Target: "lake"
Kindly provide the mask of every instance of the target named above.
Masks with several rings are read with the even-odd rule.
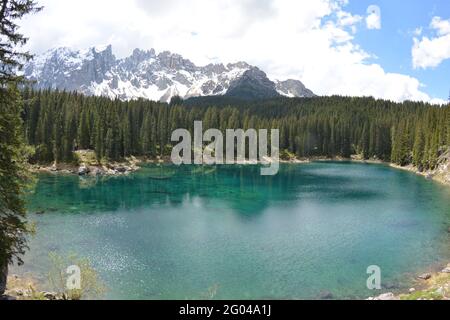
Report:
[[[414,276],[436,265],[450,261],[450,188],[441,185],[410,173],[393,169],[388,166],[345,162],[316,162],[302,165],[282,164],[279,174],[273,177],[261,176],[258,166],[181,167],[149,165],[129,176],[88,178],[45,174],[40,175],[34,193],[29,196],[30,219],[37,223],[37,235],[30,240],[30,250],[25,257],[25,266],[12,270],[19,273],[30,272],[44,280],[49,266],[48,252],[75,253],[89,259],[108,288],[107,299],[201,299],[212,294],[215,299],[315,299],[327,295],[335,299],[359,299],[389,291],[408,290]],[[371,265],[380,266],[382,274],[383,291],[371,291],[366,288],[367,268]]]

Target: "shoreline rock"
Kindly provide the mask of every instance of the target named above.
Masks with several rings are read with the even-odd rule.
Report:
[[[0,295],[0,300],[8,301],[21,300],[67,300],[67,297],[63,294],[58,293],[54,292],[42,291],[38,289],[36,282],[32,279],[28,277],[26,278],[22,278],[17,275],[9,275],[7,281],[7,285],[6,290],[3,295]]]
[[[367,299],[365,300],[380,301],[384,301],[397,300],[401,300],[395,296],[392,292],[387,292],[389,293],[384,293],[379,295],[379,296],[374,297],[370,297]]]
[[[68,164],[54,164],[50,166],[35,165],[31,167],[31,172],[36,173],[66,174],[69,175],[77,175],[81,177],[110,176],[127,175],[140,169],[141,168],[137,165],[141,162],[137,160],[132,160],[124,162],[119,162],[103,164],[91,164],[81,163],[80,165]]]
[[[87,150],[81,150],[76,152],[80,165],[68,164],[53,164],[49,166],[41,165],[31,165],[31,172],[45,172],[59,174],[76,174],[80,176],[111,176],[126,175],[138,171],[140,163],[171,163],[170,157],[157,157],[153,159],[142,157],[139,158],[132,156],[121,162],[111,162],[99,164],[95,159],[95,155],[93,155],[93,151]],[[283,164],[305,164],[313,162],[344,161],[348,161],[357,163],[376,164],[381,164],[388,165],[393,168],[411,172],[424,177],[425,179],[435,181],[450,186],[450,163],[441,163],[436,170],[430,170],[422,173],[418,168],[412,165],[402,166],[376,159],[364,159],[358,155],[354,155],[349,158],[336,157],[332,158],[322,157],[300,158],[293,157],[289,159],[280,159],[279,162]],[[238,164],[244,165],[257,164],[249,161],[244,161]],[[270,158],[263,161],[270,163]]]
[[[419,274],[418,279],[424,280],[428,280],[431,279],[432,275],[433,274],[427,273],[421,275],[420,276]]]
[[[431,273],[426,273],[419,275],[416,277],[422,283],[417,283],[421,288],[410,288],[407,293],[399,294],[395,294],[391,292],[385,293],[374,297],[370,297],[365,300],[450,300],[450,262],[446,267],[439,272]]]

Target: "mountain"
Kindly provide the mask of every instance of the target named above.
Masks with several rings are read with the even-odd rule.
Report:
[[[253,100],[256,99],[263,99],[276,97],[280,95],[276,89],[276,84],[268,79],[267,75],[262,71],[255,67],[252,68],[244,72],[243,75],[238,78],[231,83],[229,89],[225,95],[231,97]]]
[[[125,100],[144,98],[157,101],[168,102],[176,95],[186,99],[193,97],[229,95],[227,96],[249,99],[273,97],[280,95],[292,97],[311,97],[316,96],[298,80],[292,80],[272,82],[263,71],[244,62],[225,64],[211,64],[200,67],[179,55],[166,51],[156,54],[154,49],[144,51],[136,48],[129,57],[121,59],[115,58],[110,45],[103,47],[94,47],[84,50],[73,50],[65,47],[52,49],[38,56],[24,66],[24,76],[28,79],[35,81],[35,87],[39,89],[57,89],[80,92],[87,95],[103,96]]]
[[[314,97],[315,95],[311,90],[307,89],[303,83],[301,82],[302,81],[289,79],[290,80],[282,81],[277,81],[276,84],[276,91],[282,95],[290,97]]]

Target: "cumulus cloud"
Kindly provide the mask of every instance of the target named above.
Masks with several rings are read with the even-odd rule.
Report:
[[[450,20],[442,20],[442,18],[438,17],[433,17],[433,18],[430,25],[433,29],[437,30],[438,35],[445,35],[450,34]]]
[[[442,63],[445,59],[450,59],[450,20],[444,20],[439,17],[434,17],[430,23],[430,27],[434,32],[434,37],[423,36],[420,40],[416,36],[414,39],[414,44],[412,49],[413,67],[417,69],[420,68],[424,69],[432,67],[436,67]]]
[[[367,10],[366,25],[368,29],[381,29],[381,11],[379,7],[375,5],[370,5]]]
[[[430,97],[423,91],[419,81],[407,75],[385,72],[380,65],[368,63],[369,53],[355,43],[354,34],[364,18],[345,11],[346,0],[238,0],[220,1],[198,0],[168,0],[164,1],[148,0],[128,0],[125,5],[123,0],[39,0],[46,7],[44,11],[24,21],[22,29],[31,39],[29,45],[32,51],[39,53],[56,46],[66,46],[81,48],[102,44],[112,44],[114,53],[119,57],[129,55],[134,48],[148,49],[154,48],[158,51],[169,50],[180,54],[199,65],[220,61],[225,63],[243,60],[264,69],[272,79],[298,79],[318,94],[325,95],[337,94],[344,95],[371,96],[399,101],[408,99],[431,101]]]

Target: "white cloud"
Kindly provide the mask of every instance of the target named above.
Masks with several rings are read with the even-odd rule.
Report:
[[[422,35],[423,29],[422,27],[420,27],[416,28],[413,32],[413,35],[417,37]]]
[[[273,79],[295,78],[301,80],[316,93],[327,95],[334,94],[364,96],[371,96],[399,101],[407,99],[428,101],[432,98],[424,93],[418,80],[409,76],[385,72],[379,64],[368,64],[367,59],[373,56],[365,51],[354,42],[354,34],[364,18],[345,11],[346,0],[232,0],[226,1],[188,0],[128,0],[125,6],[123,0],[80,0],[74,1],[40,0],[46,7],[44,11],[23,21],[23,31],[31,38],[29,46],[36,53],[61,45],[82,48],[102,44],[112,44],[115,54],[120,57],[130,54],[134,48],[176,51],[199,65],[220,61],[225,63],[244,60],[263,69]]]
[[[438,35],[445,35],[450,34],[450,20],[442,20],[442,18],[438,17],[433,17],[432,21],[431,22],[430,27],[436,30],[437,30]]]
[[[434,30],[436,35],[430,38],[424,35],[420,40],[416,37],[414,39],[414,44],[412,49],[413,67],[417,69],[420,68],[424,69],[432,67],[436,67],[442,63],[445,59],[450,59],[450,20],[444,20],[439,17],[434,17],[430,24],[430,28]]]
[[[352,15],[351,13],[347,12],[340,10],[342,11],[338,11],[336,15],[338,19],[338,25],[343,26],[353,26],[362,21],[363,17],[362,17],[359,15]]]
[[[381,29],[381,11],[379,7],[375,5],[372,5],[368,7],[367,12],[368,16],[366,18],[366,25],[368,29]]]

